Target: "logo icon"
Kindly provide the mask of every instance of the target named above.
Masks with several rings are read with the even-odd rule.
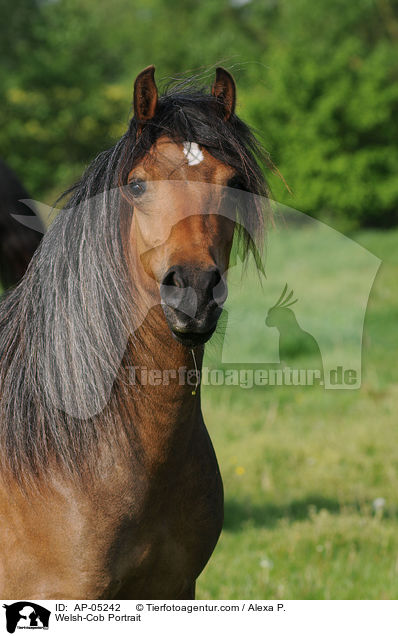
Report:
[[[49,619],[51,612],[47,609],[39,605],[29,601],[20,601],[9,605],[5,604],[3,606],[6,610],[6,623],[7,631],[12,634],[17,629],[48,629]]]
[[[287,282],[278,300],[268,311],[265,321],[266,327],[275,328],[279,331],[279,357],[281,366],[294,366],[294,361],[297,356],[308,356],[310,359],[310,367],[320,371],[319,378],[323,377],[323,363],[320,349],[316,339],[308,332],[303,329],[299,323],[294,311],[290,307],[298,302],[298,298],[294,298],[294,293],[292,289],[289,294]],[[303,369],[305,365],[301,361],[299,366]]]

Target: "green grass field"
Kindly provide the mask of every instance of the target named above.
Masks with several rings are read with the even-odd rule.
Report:
[[[224,386],[203,388],[203,407],[205,418],[219,461],[225,487],[225,520],[224,529],[213,556],[198,581],[197,592],[198,599],[389,599],[398,598],[398,378],[397,352],[398,298],[398,231],[363,231],[352,238],[383,260],[372,289],[365,320],[362,361],[362,387],[358,390],[327,391],[313,387],[256,387],[250,390]],[[256,312],[256,292],[245,282],[240,293],[245,300],[248,322],[247,339],[253,338],[253,348],[259,347],[255,330],[250,328],[251,307]],[[315,245],[308,257],[314,263],[312,284],[321,288],[325,272],[317,266],[320,256]]]

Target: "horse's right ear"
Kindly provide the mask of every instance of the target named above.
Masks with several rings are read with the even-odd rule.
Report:
[[[139,73],[134,84],[134,114],[139,126],[139,131],[145,123],[154,117],[158,101],[158,93],[154,77],[155,67],[151,65]]]
[[[211,93],[218,101],[222,108],[222,115],[224,120],[227,121],[234,114],[236,101],[236,86],[232,75],[227,70],[222,67],[218,67],[216,70],[216,76]]]

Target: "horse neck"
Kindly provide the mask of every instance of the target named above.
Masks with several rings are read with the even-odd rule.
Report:
[[[201,417],[200,398],[200,387],[195,391],[196,368],[200,371],[203,358],[203,347],[195,349],[194,353],[188,348],[176,342],[172,336],[168,327],[160,305],[152,308],[141,326],[129,341],[128,353],[122,365],[125,379],[128,383],[128,408],[131,424],[134,430],[134,439],[139,439],[146,458],[153,464],[166,464],[171,458],[178,459],[179,455],[184,454]]]

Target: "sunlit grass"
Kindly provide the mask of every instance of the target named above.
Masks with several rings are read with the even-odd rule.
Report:
[[[396,363],[398,312],[398,231],[390,232],[362,232],[354,238],[383,260],[369,299],[363,343],[363,376],[361,390],[325,391],[319,388],[259,387],[249,390],[236,387],[204,387],[204,415],[217,453],[225,487],[225,521],[223,533],[215,552],[198,583],[198,598],[288,598],[292,599],[397,598],[398,591],[398,367]],[[314,267],[314,284],[321,288],[323,273]],[[253,337],[252,347],[256,348],[255,332],[248,329],[247,338]],[[250,303],[250,289],[245,289],[246,303]]]

